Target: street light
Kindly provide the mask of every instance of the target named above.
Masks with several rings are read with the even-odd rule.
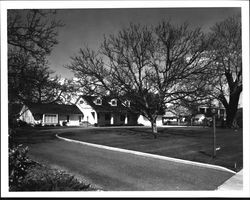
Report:
[[[216,109],[214,108],[212,109],[213,119],[213,158],[217,157],[216,156],[216,121],[215,123]]]

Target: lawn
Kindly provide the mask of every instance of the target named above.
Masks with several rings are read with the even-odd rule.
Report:
[[[242,130],[243,129],[236,131],[229,129],[217,129],[217,147],[221,147],[219,151],[218,149],[216,158],[212,158],[213,142],[213,132],[212,128],[190,127],[166,127],[158,129],[159,135],[157,139],[153,139],[150,128],[143,127],[133,128],[135,127],[123,128],[95,128],[91,129],[81,128],[43,128],[21,129],[17,132],[17,138],[18,143],[22,143],[31,146],[38,144],[49,142],[54,142],[58,139],[54,136],[58,134],[63,137],[98,144],[138,151],[165,156],[218,165],[228,168],[237,172],[242,169],[243,163]]]
[[[213,128],[187,127],[172,127],[170,128],[158,128],[159,136],[157,139],[153,139],[153,137],[150,133],[150,128],[133,128],[91,129],[87,130],[81,129],[76,129],[73,131],[63,131],[60,136],[81,141],[121,148],[165,156],[206,163],[218,165],[228,168],[237,172],[242,169],[243,163],[242,132],[242,130],[235,131],[230,129],[217,129],[216,134],[216,147],[220,149],[216,151],[216,158],[212,158],[213,146]]]

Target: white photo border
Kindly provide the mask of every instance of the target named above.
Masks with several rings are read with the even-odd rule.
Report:
[[[1,4],[1,194],[2,197],[249,197],[250,192],[249,175],[250,170],[249,165],[250,142],[249,133],[250,133],[249,126],[249,49],[249,1],[190,1],[185,1],[2,1]],[[243,191],[164,191],[154,192],[150,191],[144,192],[63,192],[9,192],[8,187],[8,119],[6,115],[8,112],[8,93],[7,89],[8,84],[7,77],[7,9],[29,9],[33,8],[48,9],[92,8],[170,8],[173,7],[177,8],[204,7],[241,7],[242,25],[242,39],[243,43],[242,47],[243,55],[243,107],[243,170]]]

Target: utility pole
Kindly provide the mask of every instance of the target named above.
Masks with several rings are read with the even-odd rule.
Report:
[[[213,108],[212,110],[213,116],[213,158],[217,157],[216,156],[216,120],[215,122],[216,118],[216,109]]]

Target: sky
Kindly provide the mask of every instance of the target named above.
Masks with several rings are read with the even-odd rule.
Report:
[[[170,20],[174,24],[179,24],[187,21],[191,27],[201,27],[204,32],[208,32],[213,25],[217,22],[219,22],[229,17],[240,13],[242,9],[230,7],[222,8],[211,8],[206,7],[202,8],[141,8],[101,9],[63,9],[57,10],[56,18],[61,20],[65,26],[58,29],[58,38],[59,44],[55,46],[51,54],[48,58],[50,64],[50,68],[58,75],[65,78],[72,78],[73,74],[69,69],[65,68],[65,65],[70,64],[70,57],[78,55],[79,50],[85,46],[86,46],[97,51],[103,40],[104,35],[116,34],[120,30],[126,27],[131,23],[139,23],[143,25],[153,26],[158,24],[161,20]]]

